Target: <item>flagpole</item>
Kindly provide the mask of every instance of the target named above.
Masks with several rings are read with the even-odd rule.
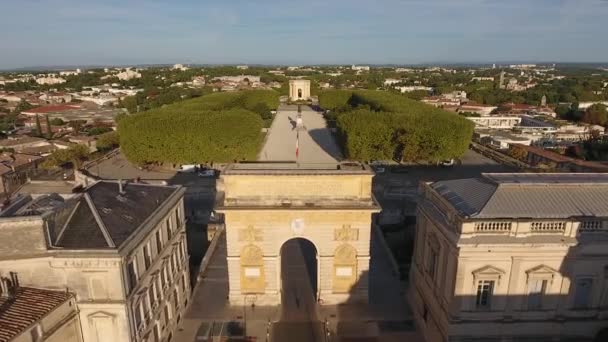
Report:
[[[298,169],[299,167],[299,130],[296,130],[296,163]]]

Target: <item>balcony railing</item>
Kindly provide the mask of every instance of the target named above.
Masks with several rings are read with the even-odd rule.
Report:
[[[530,226],[530,231],[534,233],[564,233],[565,229],[566,222],[562,221],[538,221],[536,222],[532,222]]]
[[[500,221],[492,221],[488,222],[475,222],[475,232],[480,233],[497,233],[510,232],[512,227],[512,222]]]

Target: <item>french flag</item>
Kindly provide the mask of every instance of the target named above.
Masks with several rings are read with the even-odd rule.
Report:
[[[296,134],[296,150],[295,148],[296,160],[299,156],[299,132],[296,132],[297,136]]]

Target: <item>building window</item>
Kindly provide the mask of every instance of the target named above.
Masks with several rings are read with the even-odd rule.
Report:
[[[138,330],[141,325],[143,320],[140,305],[142,303],[137,303],[133,308],[134,317],[135,321],[135,326]]]
[[[169,306],[171,305],[168,301],[164,307],[165,324],[168,325],[170,321],[171,317],[171,310]]]
[[[429,246],[429,250],[428,248],[429,253],[427,261],[427,271],[430,277],[435,282],[435,278],[437,266],[438,253],[435,249]]]
[[[131,291],[135,288],[137,281],[136,258],[135,258],[129,262],[127,270],[128,274],[128,282],[129,288]]]
[[[157,324],[155,324],[155,326],[153,330],[154,338],[154,342],[160,342],[160,335],[161,337],[160,330],[160,326]]]
[[[182,240],[181,239],[178,250],[179,255],[179,259],[180,261],[184,261],[184,254],[183,249],[184,241]]]
[[[160,254],[162,250],[162,243],[163,245],[162,236],[162,232],[159,228],[159,230],[157,230],[155,236],[156,242],[157,254]]]
[[[170,218],[167,218],[165,224],[166,236],[168,242],[171,238],[171,234],[172,235]]]
[[[143,250],[144,258],[145,269],[148,270],[151,264],[151,258],[150,247],[147,243],[147,245],[145,245]]]
[[[179,304],[178,299],[179,301],[178,293],[177,289],[174,289],[173,294],[173,307],[177,310],[178,306],[179,308]]]
[[[491,300],[493,293],[495,281],[491,280],[480,280],[477,285],[476,306],[477,309],[491,309]]]
[[[166,286],[168,282],[166,271],[166,267],[163,267],[161,271],[161,278],[162,288],[164,289]]]
[[[538,310],[542,309],[542,303],[544,296],[546,292],[548,281],[539,279],[535,279],[529,281],[528,288],[528,310]]]
[[[574,307],[577,309],[584,309],[590,307],[590,301],[592,290],[593,283],[593,279],[589,278],[580,278],[576,280],[575,287]]]
[[[150,287],[147,292],[148,302],[148,309],[149,315],[150,317],[153,310],[153,307],[155,302],[153,293],[153,289],[154,288]]]
[[[182,276],[182,293],[186,294],[186,287],[187,283],[186,280],[186,276],[184,273]]]
[[[179,210],[176,209],[174,215],[175,216],[176,228],[178,228],[181,224],[179,214]]]
[[[176,252],[178,251],[174,251],[174,252],[171,257],[172,267],[173,265],[173,271],[176,272],[178,271],[178,266],[179,264],[177,260],[178,258]]]

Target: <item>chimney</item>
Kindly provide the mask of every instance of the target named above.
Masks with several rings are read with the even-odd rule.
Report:
[[[10,274],[11,279],[10,279],[6,277],[0,277],[0,297],[3,298],[13,299],[15,296],[17,288],[17,286],[14,281],[18,281],[16,275],[16,273],[12,272]]]
[[[122,179],[120,179],[118,180],[119,190],[119,194],[124,194],[123,183],[122,184]]]
[[[17,272],[10,272],[10,276],[11,278],[12,284],[15,290],[19,288],[19,281]]]

